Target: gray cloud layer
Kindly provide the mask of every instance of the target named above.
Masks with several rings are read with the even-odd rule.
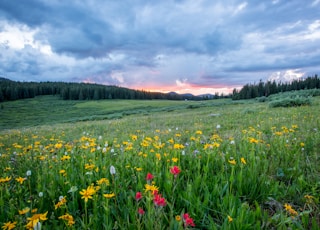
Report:
[[[88,81],[136,88],[153,87],[166,88],[166,86],[175,86],[179,89],[197,87],[218,89],[238,87],[246,83],[259,81],[277,72],[289,72],[296,76],[318,73],[320,56],[320,1],[281,0],[265,1],[250,0],[246,1],[229,0],[213,1],[174,0],[154,1],[141,0],[107,1],[85,0],[79,1],[37,0],[20,1],[16,0],[2,0],[0,5],[0,74],[16,80],[51,81]]]

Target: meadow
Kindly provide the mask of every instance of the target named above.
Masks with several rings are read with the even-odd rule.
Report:
[[[4,229],[190,229],[320,229],[320,211],[319,204],[320,182],[319,154],[320,144],[320,96],[313,97],[310,105],[294,107],[270,107],[268,103],[256,100],[234,101],[227,99],[204,101],[131,101],[126,100],[110,101],[62,101],[50,96],[2,103],[0,118],[0,226]]]

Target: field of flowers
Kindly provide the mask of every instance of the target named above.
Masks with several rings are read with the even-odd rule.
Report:
[[[129,116],[118,120],[81,122],[74,124],[68,124],[4,131],[0,133],[0,226],[4,229],[212,229],[320,229],[320,214],[319,201],[320,183],[319,154],[320,148],[319,97],[317,102],[311,106],[291,108],[269,108],[265,105],[256,103],[204,108],[174,112],[166,112]]]

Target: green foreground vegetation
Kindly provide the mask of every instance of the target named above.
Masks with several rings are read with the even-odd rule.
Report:
[[[319,153],[320,145],[320,96],[310,98],[311,103],[297,107],[277,107],[261,100],[235,101],[224,99],[205,101],[144,101],[122,100],[80,101],[62,101],[52,96],[1,103],[0,116],[0,224],[3,229],[60,229],[320,229],[319,203],[320,185]]]

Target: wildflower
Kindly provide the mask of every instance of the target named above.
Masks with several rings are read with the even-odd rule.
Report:
[[[8,176],[4,178],[0,178],[0,183],[2,183],[9,182],[11,179],[11,177],[8,177]]]
[[[85,200],[86,203],[88,200],[89,199],[93,199],[92,194],[93,196],[96,192],[93,186],[91,185],[86,188],[88,189],[83,189],[83,190],[79,192],[82,196],[81,198]]]
[[[175,220],[179,222],[181,221],[181,217],[182,216],[178,215],[176,217],[175,215]]]
[[[256,139],[252,137],[250,137],[249,140],[250,143],[259,143],[259,140]]]
[[[154,185],[145,184],[145,192],[150,191],[153,193],[156,191],[158,191],[158,187],[157,187]]]
[[[138,137],[136,136],[138,135],[131,135],[131,139],[134,141],[136,141]]]
[[[97,180],[97,184],[102,185],[100,184],[104,184],[108,186],[110,185],[110,184],[109,180],[106,178],[102,178],[99,180]]]
[[[139,215],[142,215],[146,212],[141,208],[139,207],[138,212]]]
[[[201,135],[202,135],[202,131],[201,130],[197,130],[196,133],[196,134]]]
[[[6,172],[11,170],[11,167],[7,167],[3,170]]]
[[[176,177],[181,171],[178,166],[172,166],[174,167],[170,168],[170,173],[174,175]]]
[[[64,196],[60,196],[62,197],[59,197],[59,201],[56,205],[55,203],[55,209],[57,209],[65,204],[66,204],[67,201],[65,197]]]
[[[241,159],[241,163],[246,164],[246,160],[242,157]]]
[[[221,125],[217,124],[216,129],[220,129],[221,127]]]
[[[155,193],[154,198],[153,200],[155,205],[158,206],[162,207],[166,206],[166,202],[165,198],[162,197],[161,194],[156,194]]]
[[[310,195],[305,195],[304,198],[306,199],[306,203],[311,204],[313,201],[314,197]]]
[[[32,208],[31,213],[35,213],[39,210],[36,208],[34,209],[33,210]]]
[[[151,181],[154,177],[151,173],[148,172],[146,178],[147,181]]]
[[[112,164],[110,167],[110,174],[112,175],[116,174],[116,170],[114,166]]]
[[[9,221],[9,222],[3,224],[2,229],[5,230],[10,230],[15,228],[17,223],[18,222],[13,222]]]
[[[230,224],[233,220],[233,218],[232,217],[228,215],[227,218],[228,218],[228,222],[230,222]]]
[[[39,197],[43,197],[43,192],[39,192],[38,196],[39,194]]]
[[[14,179],[21,184],[23,184],[23,183],[26,179],[27,178],[17,177],[19,178]]]
[[[19,215],[23,215],[29,212],[30,210],[30,208],[28,207],[27,207],[22,210],[17,211],[19,212]]]
[[[157,153],[156,154],[156,158],[159,160],[161,160],[161,154]]]
[[[111,198],[115,197],[115,194],[113,193],[109,193],[111,194],[104,194],[102,195],[106,198]]]
[[[134,169],[138,172],[139,172],[143,170],[143,168],[139,167]]]
[[[66,170],[63,169],[58,172],[64,176],[66,176],[67,175]]]
[[[141,192],[137,192],[135,196],[136,201],[140,201],[138,200],[142,199],[142,193]]]
[[[93,164],[85,164],[85,169],[88,170],[93,170],[95,167],[95,165]]]
[[[228,160],[229,163],[233,165],[236,165],[236,160],[234,159],[230,159],[232,160]]]
[[[74,225],[75,223],[73,216],[67,213],[66,214],[59,217],[59,219],[66,220],[67,221],[67,225],[70,226]]]
[[[63,161],[69,160],[71,157],[67,155],[64,155],[63,158],[62,156],[60,160]]]
[[[177,144],[174,144],[173,148],[176,149],[183,149],[184,147],[184,145],[176,143]]]
[[[190,227],[195,227],[194,220],[190,217],[188,213],[184,213],[186,214],[183,214],[183,218],[185,227],[192,226]]]
[[[286,211],[292,216],[297,216],[298,215],[297,211],[294,210],[291,205],[290,205],[286,203],[284,205]]]
[[[26,172],[26,176],[31,176],[32,172],[31,174],[31,170],[29,170]]]
[[[178,162],[179,159],[174,157],[175,158],[170,159],[173,160],[171,161],[175,163]]]
[[[47,216],[46,218],[48,212],[47,212],[43,214],[35,214],[31,217],[26,219],[29,221],[25,227],[28,229],[40,229],[39,224],[37,224],[41,221],[43,221],[47,220]]]

